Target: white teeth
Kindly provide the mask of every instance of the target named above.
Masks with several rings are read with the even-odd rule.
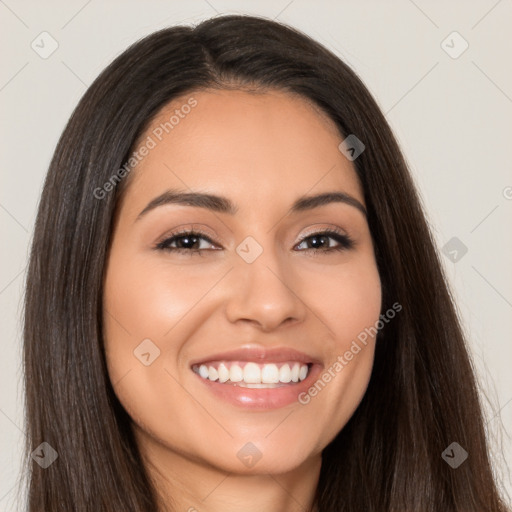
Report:
[[[219,378],[219,382],[223,383],[229,380],[230,374],[230,372],[226,366],[222,363],[220,363],[217,370]]]
[[[290,368],[288,364],[284,364],[280,369],[279,372],[279,381],[285,383],[289,383],[291,380],[291,372]]]
[[[218,379],[218,373],[216,369],[213,366],[209,366],[208,370],[209,374],[209,380],[214,381]]]
[[[294,382],[298,382],[299,378],[300,369],[300,365],[297,363],[295,363],[292,368],[291,371],[291,380]]]
[[[227,362],[221,362],[217,365],[208,365],[203,364],[198,367],[194,367],[195,371],[204,379],[230,384],[239,383],[239,386],[257,388],[267,388],[278,387],[279,384],[296,383],[303,380],[307,377],[309,369],[308,365],[296,362],[286,363],[279,367],[276,363],[264,364],[258,364],[254,362],[247,362],[243,367],[239,364]]]
[[[275,383],[279,383],[279,371],[278,367],[274,364],[266,364],[261,371],[261,382],[266,384]]]
[[[243,371],[241,367],[235,364],[231,366],[230,371],[230,381],[233,382],[241,382],[243,379],[243,375],[244,375]]]
[[[245,383],[261,383],[261,371],[259,366],[255,363],[250,362],[245,365],[243,372],[243,379]]]

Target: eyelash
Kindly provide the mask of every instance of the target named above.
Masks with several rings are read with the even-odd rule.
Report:
[[[319,252],[330,253],[334,251],[342,251],[352,249],[355,245],[354,239],[336,229],[321,231],[310,234],[304,237],[298,244],[299,245],[311,238],[326,236],[335,240],[340,244],[336,247],[329,247],[326,249],[318,249],[312,248],[304,249],[298,252]],[[182,254],[186,253],[190,256],[197,253],[201,256],[204,250],[212,250],[210,249],[192,249],[172,247],[167,246],[181,238],[194,237],[198,237],[213,245],[214,243],[208,236],[198,231],[191,230],[174,233],[169,237],[155,245],[155,250],[167,251]]]

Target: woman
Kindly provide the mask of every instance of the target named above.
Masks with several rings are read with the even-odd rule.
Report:
[[[161,511],[165,510],[366,511],[506,511],[493,477],[476,383],[463,335],[418,196],[395,139],[378,106],[354,72],[322,46],[291,28],[254,16],[223,16],[189,27],[166,28],[133,45],[107,67],[84,95],[60,139],[45,183],[36,224],[27,283],[24,351],[28,444],[33,463],[29,477],[29,511]]]

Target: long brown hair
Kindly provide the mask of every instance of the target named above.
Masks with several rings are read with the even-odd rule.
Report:
[[[398,301],[404,309],[379,335],[372,375],[364,398],[348,423],[324,450],[316,499],[320,512],[495,512],[507,510],[500,499],[489,458],[482,411],[472,364],[447,282],[413,182],[391,129],[365,85],[343,61],[318,43],[290,27],[259,17],[232,15],[205,20],[196,27],[175,26],[154,33],[128,48],[101,73],[81,99],[60,139],[47,174],[36,220],[26,287],[24,330],[24,367],[26,398],[27,456],[44,441],[56,450],[59,458],[45,470],[32,460],[27,469],[28,511],[157,512],[159,497],[144,467],[131,430],[130,418],[117,399],[107,374],[102,337],[102,283],[116,205],[128,180],[124,179],[110,193],[97,193],[127,161],[135,142],[163,106],[184,93],[208,89],[281,90],[299,94],[318,105],[336,123],[342,136],[354,134],[365,144],[365,151],[353,162],[363,189],[383,292],[382,312]],[[470,455],[456,470],[441,455],[455,441]]]

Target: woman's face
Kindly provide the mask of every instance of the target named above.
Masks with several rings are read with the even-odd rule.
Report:
[[[381,288],[367,219],[357,204],[366,205],[352,162],[337,148],[343,140],[332,122],[302,98],[279,92],[252,94],[240,91],[205,91],[182,97],[163,109],[140,140],[137,164],[118,210],[106,271],[104,294],[104,331],[108,372],[119,400],[133,420],[137,440],[157,466],[176,461],[221,469],[231,473],[280,473],[320,461],[321,451],[347,423],[365,393],[372,368],[375,338],[360,334],[380,320]],[[352,199],[324,201],[307,200],[322,194],[342,194]],[[180,201],[180,194],[191,194]]]

